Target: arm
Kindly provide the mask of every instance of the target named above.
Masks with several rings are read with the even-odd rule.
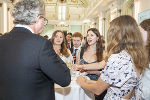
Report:
[[[68,58],[71,65],[72,63],[73,65],[73,57],[69,49],[68,50],[68,51],[70,55]]]
[[[72,68],[73,66],[75,70],[81,69],[86,70],[99,70],[104,68],[106,64],[106,63],[103,59],[103,61],[95,63],[87,64],[80,65],[78,64],[73,65]]]
[[[41,49],[39,53],[39,61],[41,69],[43,72],[44,73],[51,79],[56,83],[62,86],[66,86],[69,85],[71,80],[70,71],[68,67],[66,65],[57,54],[56,54],[50,41],[44,41],[44,43],[42,45]]]
[[[84,64],[80,66],[85,70],[96,70],[103,69],[105,67],[106,63],[104,60],[103,61],[95,63],[88,64]]]
[[[68,52],[70,55],[68,58],[64,57],[66,58],[66,62],[65,62],[70,69],[73,63],[73,58],[71,53],[69,49],[68,48]]]
[[[99,80],[94,82],[95,81],[87,81],[85,77],[81,76],[80,75],[77,79],[77,83],[82,87],[85,89],[89,90],[89,91],[93,92],[93,93],[98,95],[105,91],[108,87],[109,88],[110,85],[102,80],[101,78],[97,79]]]
[[[81,50],[80,50],[77,55],[76,62],[75,64],[79,64],[80,62],[80,54]]]
[[[96,83],[96,81],[94,80],[88,80],[87,78],[86,83],[91,84]]]
[[[100,71],[94,70],[87,70],[89,71],[85,71],[89,74],[95,74],[99,76],[100,75]]]

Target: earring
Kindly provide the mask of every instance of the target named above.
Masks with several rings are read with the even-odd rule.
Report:
[[[98,42],[98,39],[95,41]]]

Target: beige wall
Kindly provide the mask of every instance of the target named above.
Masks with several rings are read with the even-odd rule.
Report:
[[[139,13],[144,11],[150,9],[150,0],[139,0],[140,3],[138,4],[140,4],[139,9]]]

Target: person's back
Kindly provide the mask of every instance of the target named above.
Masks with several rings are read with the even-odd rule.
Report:
[[[52,43],[41,36],[37,35],[36,34],[40,33],[43,27],[43,17],[39,16],[39,14],[38,13],[38,18],[36,15],[36,20],[32,22],[28,24],[24,21],[24,25],[20,25],[19,20],[23,21],[20,19],[16,21],[17,18],[15,16],[15,20],[17,25],[13,28],[11,32],[0,37],[0,91],[0,100],[55,100],[54,89],[54,83],[56,83],[62,86],[68,86],[71,80],[70,77],[70,71],[67,67],[65,63],[57,56],[53,49]],[[36,6],[40,10],[41,8],[41,1],[39,0],[28,0],[24,1],[20,1],[16,7],[23,6],[27,4],[28,4],[27,9],[24,11],[29,10],[28,7],[33,6],[32,11]],[[26,19],[30,20],[28,17],[24,19]],[[27,13],[21,12],[25,14]],[[24,15],[22,15],[23,19]],[[35,12],[36,13],[39,11]],[[38,12],[41,13],[40,11]]]
[[[134,87],[139,87],[134,89],[134,92],[138,92],[138,93],[134,95],[141,95],[141,80],[141,76],[138,76],[133,66],[135,66],[133,60],[131,56],[126,50],[122,50],[122,51],[116,54],[112,54],[109,58],[107,62],[106,67],[104,69],[101,73],[101,79],[112,85],[112,86],[109,87],[107,91],[107,95],[105,96],[104,100],[108,100],[106,99],[111,98],[110,100],[113,100],[115,97],[115,100],[120,100],[124,99],[121,97],[131,92]],[[132,99],[135,100],[136,100],[137,97],[140,97],[138,96],[133,96]],[[139,99],[138,99],[137,100],[141,100]],[[118,76],[119,74],[119,78]]]
[[[0,100],[35,100],[53,100],[54,98],[54,88],[53,86],[54,82],[58,83],[59,85],[64,86],[68,85],[70,81],[69,71],[66,67],[66,69],[61,69],[61,67],[64,68],[67,66],[62,62],[59,59],[52,49],[52,45],[51,47],[45,47],[46,43],[49,43],[49,41],[44,39],[43,37],[29,33],[23,32],[24,30],[28,31],[28,30],[21,28],[23,29],[19,33],[13,33],[13,32],[3,36],[0,39],[0,61],[1,59],[0,66]],[[61,77],[57,74],[53,72],[56,71],[60,74],[61,74],[62,80],[57,78]],[[48,56],[48,52],[52,52],[49,55],[51,58],[49,57],[45,58],[45,53]],[[15,32],[19,31],[19,28],[15,28]],[[49,49],[45,50],[43,50],[47,48],[49,48]],[[51,61],[54,59],[55,57],[55,61]],[[59,71],[61,72],[63,73],[59,73]],[[56,69],[59,68],[60,66],[60,69]]]
[[[109,84],[109,87],[106,95],[104,99],[105,100],[109,99],[108,98],[111,100],[142,100],[141,96],[142,92],[141,90],[142,86],[141,78],[142,76],[142,71],[143,73],[147,66],[147,56],[145,48],[142,42],[141,43],[142,39],[141,34],[139,30],[139,28],[134,18],[128,15],[123,15],[116,18],[110,22],[110,26],[107,33],[107,38],[109,41],[107,47],[107,55],[104,59],[108,62],[107,63],[104,69],[101,73],[101,79],[108,84]]]
[[[147,54],[144,46],[143,45],[141,34],[139,30],[138,26],[134,18],[125,14],[114,19],[110,22],[110,26],[107,33],[108,44],[107,47],[107,56],[103,59],[107,62],[105,67],[102,71],[99,80],[94,83],[90,83],[81,76],[80,75],[77,79],[77,83],[84,88],[93,92],[93,93],[100,94],[105,90],[108,89],[107,93],[104,98],[104,100],[142,100],[141,95],[141,88],[142,86],[141,81],[142,71],[143,73],[147,66]]]
[[[40,50],[43,44],[40,44],[45,40],[40,37],[33,34],[23,33],[11,33],[6,35],[5,35],[0,38],[0,61],[1,59],[0,66],[1,64],[0,71],[0,99],[3,100],[3,99],[6,100],[31,100],[35,99],[38,100],[47,100],[46,98],[47,93],[51,94],[50,93],[50,91],[54,91],[53,88],[50,87],[50,84],[52,84],[47,78],[47,77],[42,71],[39,64],[38,65],[40,56],[38,53],[40,53]],[[33,48],[37,48],[35,49],[33,51]],[[20,36],[23,35],[25,36]],[[31,98],[32,98],[34,99],[30,99]],[[42,89],[42,93],[41,91]]]
[[[143,83],[142,92],[142,96],[144,100],[149,100],[150,98],[150,89],[149,91],[150,85],[149,86],[150,82],[150,27],[149,29],[150,23],[150,18],[148,19],[147,19],[141,22],[140,25],[140,30],[142,34],[144,43],[143,42],[144,46],[146,46],[147,51],[148,59],[149,66],[148,67],[145,71],[143,76],[142,77],[142,85]]]

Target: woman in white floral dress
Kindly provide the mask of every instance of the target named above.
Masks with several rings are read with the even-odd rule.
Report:
[[[107,49],[107,55],[105,59],[106,63],[106,65],[104,69],[101,73],[101,75],[98,81],[92,82],[88,80],[84,77],[80,75],[77,79],[78,84],[84,88],[91,91],[96,94],[101,94],[104,90],[108,89],[106,94],[104,100],[141,100],[141,86],[142,86],[141,82],[141,78],[142,74],[147,66],[148,60],[147,62],[147,57],[145,49],[142,42],[141,43],[142,39],[138,26],[136,22],[132,17],[127,15],[123,15],[123,16],[118,17],[111,22],[110,25],[107,35],[108,42]]]

